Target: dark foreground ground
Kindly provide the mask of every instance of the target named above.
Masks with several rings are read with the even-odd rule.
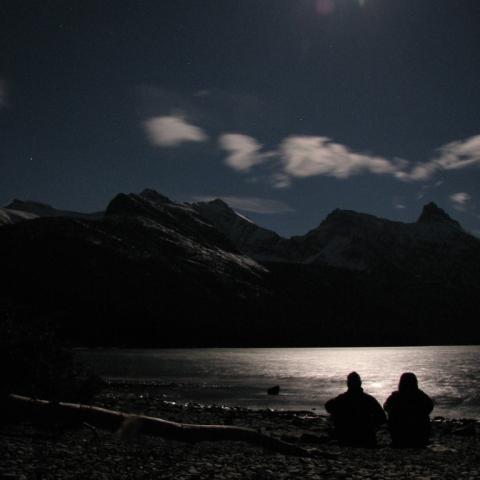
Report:
[[[240,442],[206,442],[195,444],[180,443],[147,436],[137,436],[127,439],[120,439],[114,434],[100,430],[96,433],[86,427],[74,429],[54,428],[39,428],[26,424],[0,427],[0,480],[87,479],[244,479],[391,479],[480,479],[479,426],[474,421],[437,419],[434,423],[432,443],[426,450],[395,450],[389,447],[389,438],[386,430],[379,431],[379,446],[375,449],[340,448],[328,436],[329,424],[327,418],[312,412],[291,412],[255,411],[217,406],[185,405],[168,403],[165,399],[164,390],[152,387],[111,386],[95,398],[95,405],[131,412],[145,414],[185,423],[228,424],[251,427],[306,447],[338,455],[334,458],[299,458],[265,451],[261,448]]]

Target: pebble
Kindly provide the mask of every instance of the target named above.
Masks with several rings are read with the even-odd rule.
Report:
[[[275,436],[296,439],[297,444],[310,448],[315,447],[321,452],[338,453],[338,459],[317,457],[311,458],[299,458],[265,451],[261,448],[241,442],[204,442],[192,445],[141,435],[125,441],[119,441],[109,432],[99,430],[99,441],[93,441],[91,433],[85,429],[49,431],[39,430],[29,425],[0,426],[0,480],[30,480],[69,479],[114,480],[147,479],[201,480],[214,479],[287,480],[291,479],[314,480],[326,479],[363,480],[415,479],[420,480],[480,479],[480,454],[477,447],[478,429],[471,421],[452,421],[444,418],[434,422],[434,440],[430,448],[423,450],[395,450],[388,447],[389,439],[387,430],[379,432],[379,449],[342,449],[329,440],[313,445],[303,441],[326,437],[328,425],[325,418],[304,413],[265,411],[250,411],[246,409],[235,409],[235,425],[258,429],[262,427]],[[162,397],[153,391],[145,392],[140,403],[138,395],[130,395],[126,386],[124,391],[107,391],[97,399],[97,405],[142,414],[147,407],[150,415],[188,423],[221,424],[232,411],[218,406],[205,407],[197,404],[166,403]],[[452,432],[467,426],[473,436],[457,435]]]

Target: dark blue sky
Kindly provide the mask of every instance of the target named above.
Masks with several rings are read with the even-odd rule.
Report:
[[[472,231],[480,232],[480,4],[477,0],[274,0],[50,1],[4,0],[0,5],[0,205],[15,197],[40,200],[64,209],[101,210],[116,193],[154,188],[174,199],[186,201],[220,196],[258,223],[286,235],[300,234],[314,227],[335,207],[347,208],[405,221],[415,221],[424,203],[434,200]]]

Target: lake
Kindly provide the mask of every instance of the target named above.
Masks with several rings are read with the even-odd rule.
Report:
[[[326,400],[344,391],[346,374],[354,370],[362,376],[364,390],[373,395],[383,404],[387,397],[396,388],[400,374],[408,370],[416,373],[421,388],[434,399],[436,405],[433,416],[480,418],[480,346],[430,346],[425,347],[319,348],[241,348],[124,350],[120,349],[98,350],[81,350],[76,353],[80,359],[93,367],[101,375],[111,380],[165,385],[166,400],[178,402],[189,402],[212,403],[253,408],[264,408],[306,410],[314,409],[318,413],[325,413],[323,407]],[[278,384],[282,389],[277,397],[266,395],[267,388]]]

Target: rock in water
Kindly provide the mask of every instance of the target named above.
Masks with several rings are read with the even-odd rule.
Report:
[[[279,384],[268,389],[267,392],[268,395],[278,395],[280,391],[280,387]]]

